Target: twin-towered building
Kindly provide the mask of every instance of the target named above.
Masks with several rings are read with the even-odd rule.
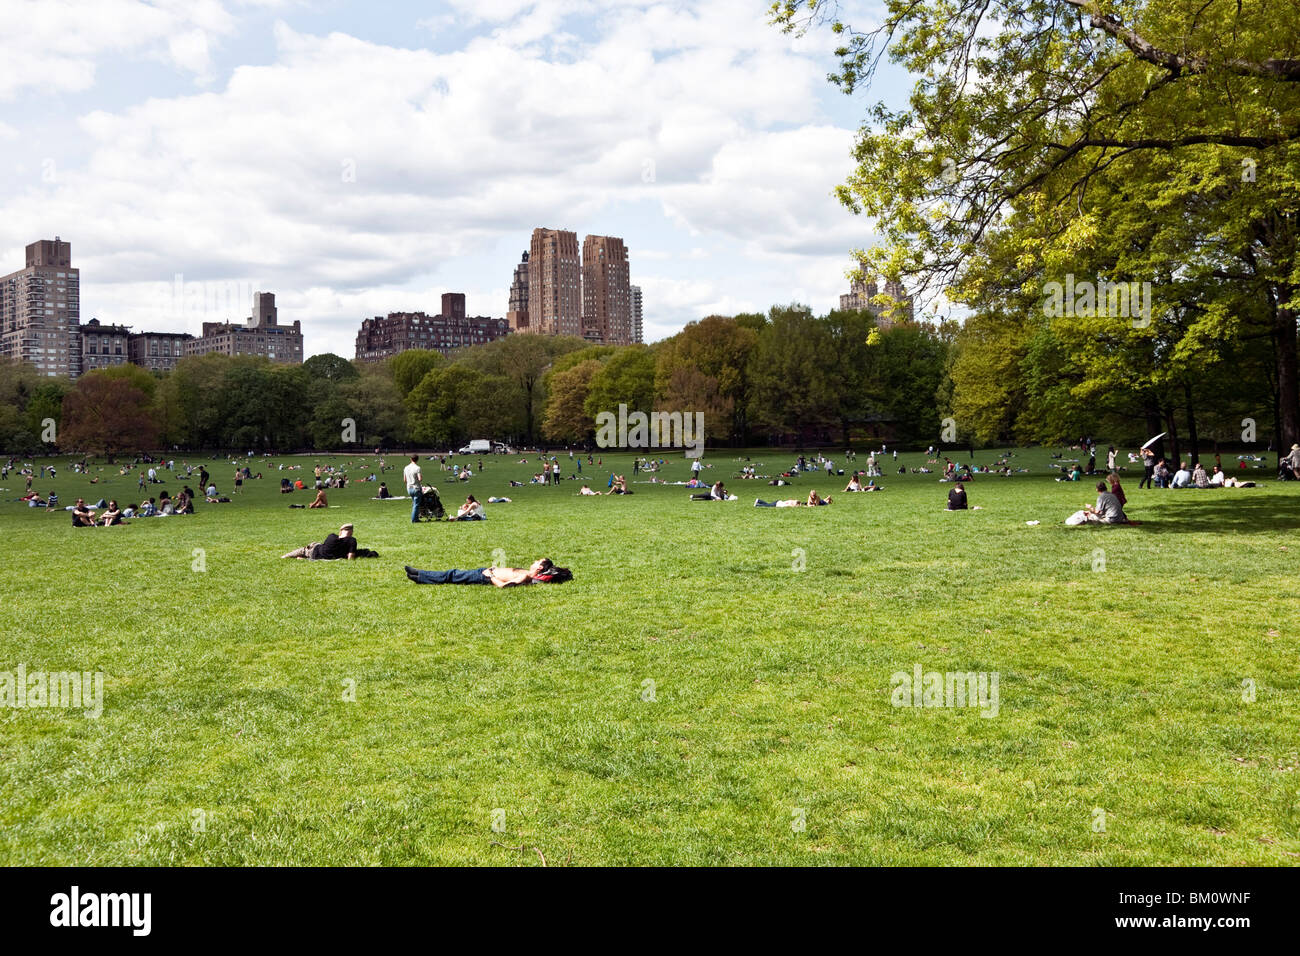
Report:
[[[621,237],[587,235],[580,249],[576,232],[539,227],[533,231],[530,247],[515,270],[510,292],[507,322],[513,332],[582,337],[593,343],[621,345],[641,342],[640,290],[630,285],[628,252]]]
[[[907,292],[901,282],[890,280],[885,283],[884,294],[895,300],[896,305],[884,309],[871,301],[879,294],[879,285],[874,281],[853,280],[850,292],[839,296],[839,306],[841,310],[870,310],[875,316],[877,325],[883,332],[900,322],[910,322],[913,318],[913,298]]]

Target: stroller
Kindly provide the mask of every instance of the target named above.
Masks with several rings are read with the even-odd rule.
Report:
[[[447,515],[441,502],[439,492],[433,486],[423,486],[418,514],[422,520],[443,520]]]

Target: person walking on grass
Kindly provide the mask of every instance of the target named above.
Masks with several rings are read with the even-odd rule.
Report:
[[[411,454],[410,463],[404,468],[403,473],[408,495],[412,498],[411,523],[418,523],[422,492],[422,474],[419,464],[419,454]]]

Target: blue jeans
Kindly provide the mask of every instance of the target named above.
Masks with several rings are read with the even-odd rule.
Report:
[[[414,486],[408,486],[407,491],[412,500],[412,508],[411,519],[412,523],[417,523],[421,501],[422,488]]]
[[[443,571],[416,570],[415,582],[420,584],[491,584],[490,580],[486,574],[486,568],[471,570],[464,570],[454,569]]]

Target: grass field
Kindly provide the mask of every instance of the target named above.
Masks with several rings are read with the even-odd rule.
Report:
[[[687,488],[633,484],[633,497],[576,498],[578,486],[508,488],[535,468],[498,457],[463,486],[429,469],[452,507],[467,493],[512,496],[480,523],[409,524],[409,502],[372,502],[373,483],[330,492],[329,512],[291,510],[271,458],[233,503],[110,529],[72,530],[69,518],[15,504],[24,482],[11,474],[0,497],[10,544],[0,562],[6,624],[0,671],[103,671],[103,713],[0,707],[0,863],[9,864],[637,864],[1296,864],[1300,859],[1300,488],[1256,471],[1257,490],[1139,491],[1131,470],[1124,483],[1139,527],[1065,528],[1063,518],[1094,498],[1090,484],[1060,484],[1048,477],[1048,451],[1028,450],[1012,459],[1032,473],[979,479],[968,486],[975,512],[947,513],[937,475],[885,475],[881,494],[839,495],[845,480],[799,479],[794,490],[834,492],[835,505],[816,509],[754,509],[753,498],[776,493],[763,482],[735,481],[736,451],[706,458],[742,500],[691,503]],[[482,567],[499,548],[513,565],[547,554],[575,572],[570,584],[513,589],[412,586],[401,568]],[[922,669],[998,674],[999,710],[891,706],[891,675]],[[346,522],[381,558],[354,562],[283,561],[279,555]],[[37,491],[137,501],[135,480],[106,465],[94,487],[60,462],[57,482],[35,481]],[[612,461],[632,479],[628,454],[586,472],[602,490]],[[225,493],[233,469],[224,461],[207,463]],[[673,457],[661,476],[683,481],[688,464]],[[794,456],[755,453],[775,473]],[[383,476],[400,495],[400,469]]]

